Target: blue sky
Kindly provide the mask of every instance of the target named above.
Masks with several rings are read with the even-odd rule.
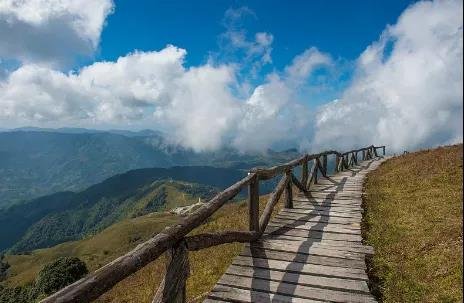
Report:
[[[258,76],[262,77],[272,69],[282,70],[296,55],[315,45],[320,51],[331,54],[334,58],[343,62],[343,75],[330,83],[330,88],[317,92],[312,91],[311,105],[317,105],[338,97],[348,83],[352,73],[352,64],[368,45],[379,38],[387,24],[394,24],[403,10],[416,1],[272,1],[137,1],[137,5],[130,1],[115,1],[115,12],[107,17],[107,23],[102,33],[100,47],[94,59],[112,61],[135,50],[148,51],[161,49],[170,44],[186,49],[188,53],[186,57],[186,66],[195,66],[206,63],[212,53],[220,52],[220,36],[226,31],[225,12],[229,9],[249,8],[251,13],[243,15],[240,21],[241,28],[250,36],[257,32],[271,33],[274,38],[272,46],[272,64],[266,65]]]
[[[276,146],[296,146],[302,149],[338,148],[342,149],[372,144],[389,146],[391,151],[462,142],[463,21],[461,0],[378,1],[140,1],[87,0],[3,0],[0,5],[0,128],[28,126],[138,129],[149,128],[163,131],[172,142],[196,150],[213,150],[229,144],[241,150],[263,150]]]
[[[317,46],[320,50],[348,60],[355,60],[364,49],[373,41],[377,40],[387,24],[394,24],[402,11],[415,1],[246,1],[137,1],[137,6],[131,1],[115,1],[116,11],[108,17],[107,24],[102,33],[100,50],[96,60],[113,60],[134,50],[155,50],[163,48],[169,43],[188,50],[187,65],[198,65],[207,61],[209,52],[218,50],[218,36],[225,31],[223,22],[226,9],[245,6],[251,9],[255,15],[244,16],[243,26],[249,33],[260,32],[272,33],[274,37],[272,56],[274,66],[279,69],[286,65],[295,56],[311,46]]]

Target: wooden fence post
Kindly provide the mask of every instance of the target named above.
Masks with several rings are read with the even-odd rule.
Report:
[[[339,170],[339,156],[340,155],[336,154],[335,161],[335,172],[338,172]]]
[[[323,167],[323,173],[324,177],[327,177],[327,155],[323,155],[322,165]]]
[[[166,263],[166,273],[151,303],[182,303],[186,302],[186,281],[189,275],[190,270],[188,256],[188,252],[184,239],[176,244],[171,248],[167,250],[166,254],[167,258]]]
[[[252,231],[259,231],[259,179],[257,174],[251,181],[249,185],[249,197],[248,201],[249,219],[249,230]]]
[[[302,185],[306,187],[308,179],[308,162],[306,157],[305,160],[302,165],[302,176],[301,181]]]
[[[382,147],[383,151],[383,155],[385,156],[385,146]]]
[[[291,175],[293,171],[289,170],[284,173],[288,176],[288,181],[286,186],[285,189],[285,208],[293,208],[293,199]]]

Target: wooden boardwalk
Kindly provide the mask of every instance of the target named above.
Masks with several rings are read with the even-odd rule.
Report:
[[[225,274],[221,278],[204,302],[319,302],[323,301],[340,302],[375,302],[375,298],[370,293],[367,283],[368,278],[366,273],[365,256],[373,253],[372,247],[362,245],[361,228],[362,210],[361,205],[362,185],[365,175],[379,165],[384,159],[364,161],[349,169],[326,178],[320,178],[318,184],[312,185],[309,192],[293,196],[293,208],[284,208],[269,223],[262,238],[253,243],[247,243],[239,256],[235,258]]]

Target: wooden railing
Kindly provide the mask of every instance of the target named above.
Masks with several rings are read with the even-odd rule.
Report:
[[[274,208],[281,196],[285,192],[284,204],[286,208],[292,208],[292,184],[302,191],[308,191],[311,185],[318,183],[318,175],[327,176],[327,161],[329,155],[335,155],[335,171],[343,171],[358,163],[358,154],[361,153],[361,160],[371,159],[378,156],[377,149],[381,148],[385,156],[385,146],[371,146],[342,153],[335,151],[327,151],[317,154],[308,154],[282,165],[266,168],[257,168],[250,171],[247,176],[220,193],[203,206],[185,218],[182,223],[167,228],[149,240],[139,245],[133,250],[111,262],[80,280],[64,288],[40,302],[89,302],[97,298],[110,289],[117,283],[158,258],[163,253],[167,253],[166,273],[153,299],[152,303],[165,302],[184,302],[186,281],[189,275],[189,264],[188,251],[194,251],[222,244],[236,242],[252,242],[260,238],[267,226]],[[227,202],[233,198],[247,185],[249,194],[248,203],[249,231],[229,231],[188,236],[190,232],[201,224]],[[279,175],[283,175],[271,194],[261,216],[259,214],[259,181],[271,179]],[[294,175],[293,170],[301,165],[301,180]],[[309,162],[313,163],[309,171]]]

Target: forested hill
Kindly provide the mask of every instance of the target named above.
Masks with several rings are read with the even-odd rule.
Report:
[[[26,129],[0,132],[0,209],[7,206],[30,200],[37,197],[61,191],[80,191],[91,185],[102,181],[116,174],[125,172],[132,169],[151,167],[162,167],[202,165],[221,167],[249,168],[255,166],[268,165],[285,162],[296,157],[296,151],[276,152],[270,151],[260,154],[243,154],[231,149],[222,149],[215,152],[207,152],[197,153],[173,144],[159,133],[151,131],[132,132],[124,131],[114,131],[106,132],[82,129]]]
[[[66,241],[78,239],[85,235],[102,229],[123,218],[136,216],[163,209],[168,204],[175,208],[179,203],[190,204],[197,201],[199,197],[207,200],[219,190],[232,184],[244,176],[245,172],[234,169],[194,166],[190,167],[154,168],[139,169],[116,175],[104,181],[79,192],[60,192],[35,199],[28,202],[12,206],[0,211],[0,251],[11,247],[16,252],[54,245]]]

